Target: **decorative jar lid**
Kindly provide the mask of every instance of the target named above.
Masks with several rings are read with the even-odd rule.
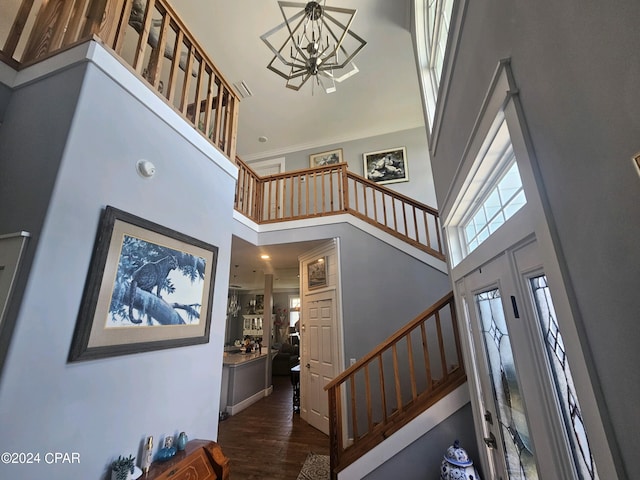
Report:
[[[454,444],[448,447],[447,451],[444,457],[446,461],[454,465],[462,467],[466,467],[472,465],[473,463],[470,459],[466,451],[459,445],[459,441],[455,440]]]

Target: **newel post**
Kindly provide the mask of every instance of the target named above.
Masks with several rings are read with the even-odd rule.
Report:
[[[328,391],[329,425],[330,453],[330,476],[331,480],[337,480],[337,467],[339,463],[340,452],[342,451],[342,434],[340,430],[342,422],[341,417],[341,409],[338,386],[332,386]]]

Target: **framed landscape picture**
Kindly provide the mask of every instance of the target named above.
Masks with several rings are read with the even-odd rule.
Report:
[[[327,271],[326,258],[320,258],[307,264],[307,271],[308,289],[313,289],[323,287],[327,285]]]
[[[214,246],[125,212],[108,206],[103,213],[69,356],[70,361],[83,360],[169,348],[208,342],[218,249]]]
[[[409,181],[407,161],[406,158],[406,150],[403,146],[390,149],[366,153],[363,154],[364,166],[364,176],[369,180],[381,184],[385,184]]]
[[[334,164],[341,163],[343,156],[342,149],[338,149],[334,150],[310,155],[310,168],[316,167]]]

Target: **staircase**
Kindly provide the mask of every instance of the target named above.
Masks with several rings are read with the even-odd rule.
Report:
[[[452,291],[422,313],[324,387],[329,396],[330,436],[330,450],[332,479],[336,479],[339,472],[397,431],[428,408],[466,382],[455,312],[454,300]]]
[[[333,480],[343,470],[437,402],[466,382],[452,291],[434,304],[325,386],[329,402],[331,474]],[[239,170],[235,204],[235,209],[258,224],[263,224],[342,214],[350,214],[439,260],[445,260],[438,225],[438,211],[348,171],[346,163],[299,170],[261,177],[240,159],[235,158]]]

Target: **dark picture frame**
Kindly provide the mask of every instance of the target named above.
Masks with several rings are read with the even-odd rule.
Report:
[[[310,161],[310,167],[312,168],[341,163],[343,162],[343,152],[342,147],[334,150],[309,155]]]
[[[327,258],[323,257],[316,260],[312,261],[307,264],[307,283],[308,289],[312,289],[319,288],[327,286]]]
[[[386,184],[404,182],[409,181],[408,167],[405,147],[395,147],[395,148],[365,153],[363,155],[363,170],[365,178],[379,184]]]
[[[69,362],[78,361],[206,343],[209,339],[218,248],[205,242],[107,205],[103,211],[70,351]]]

